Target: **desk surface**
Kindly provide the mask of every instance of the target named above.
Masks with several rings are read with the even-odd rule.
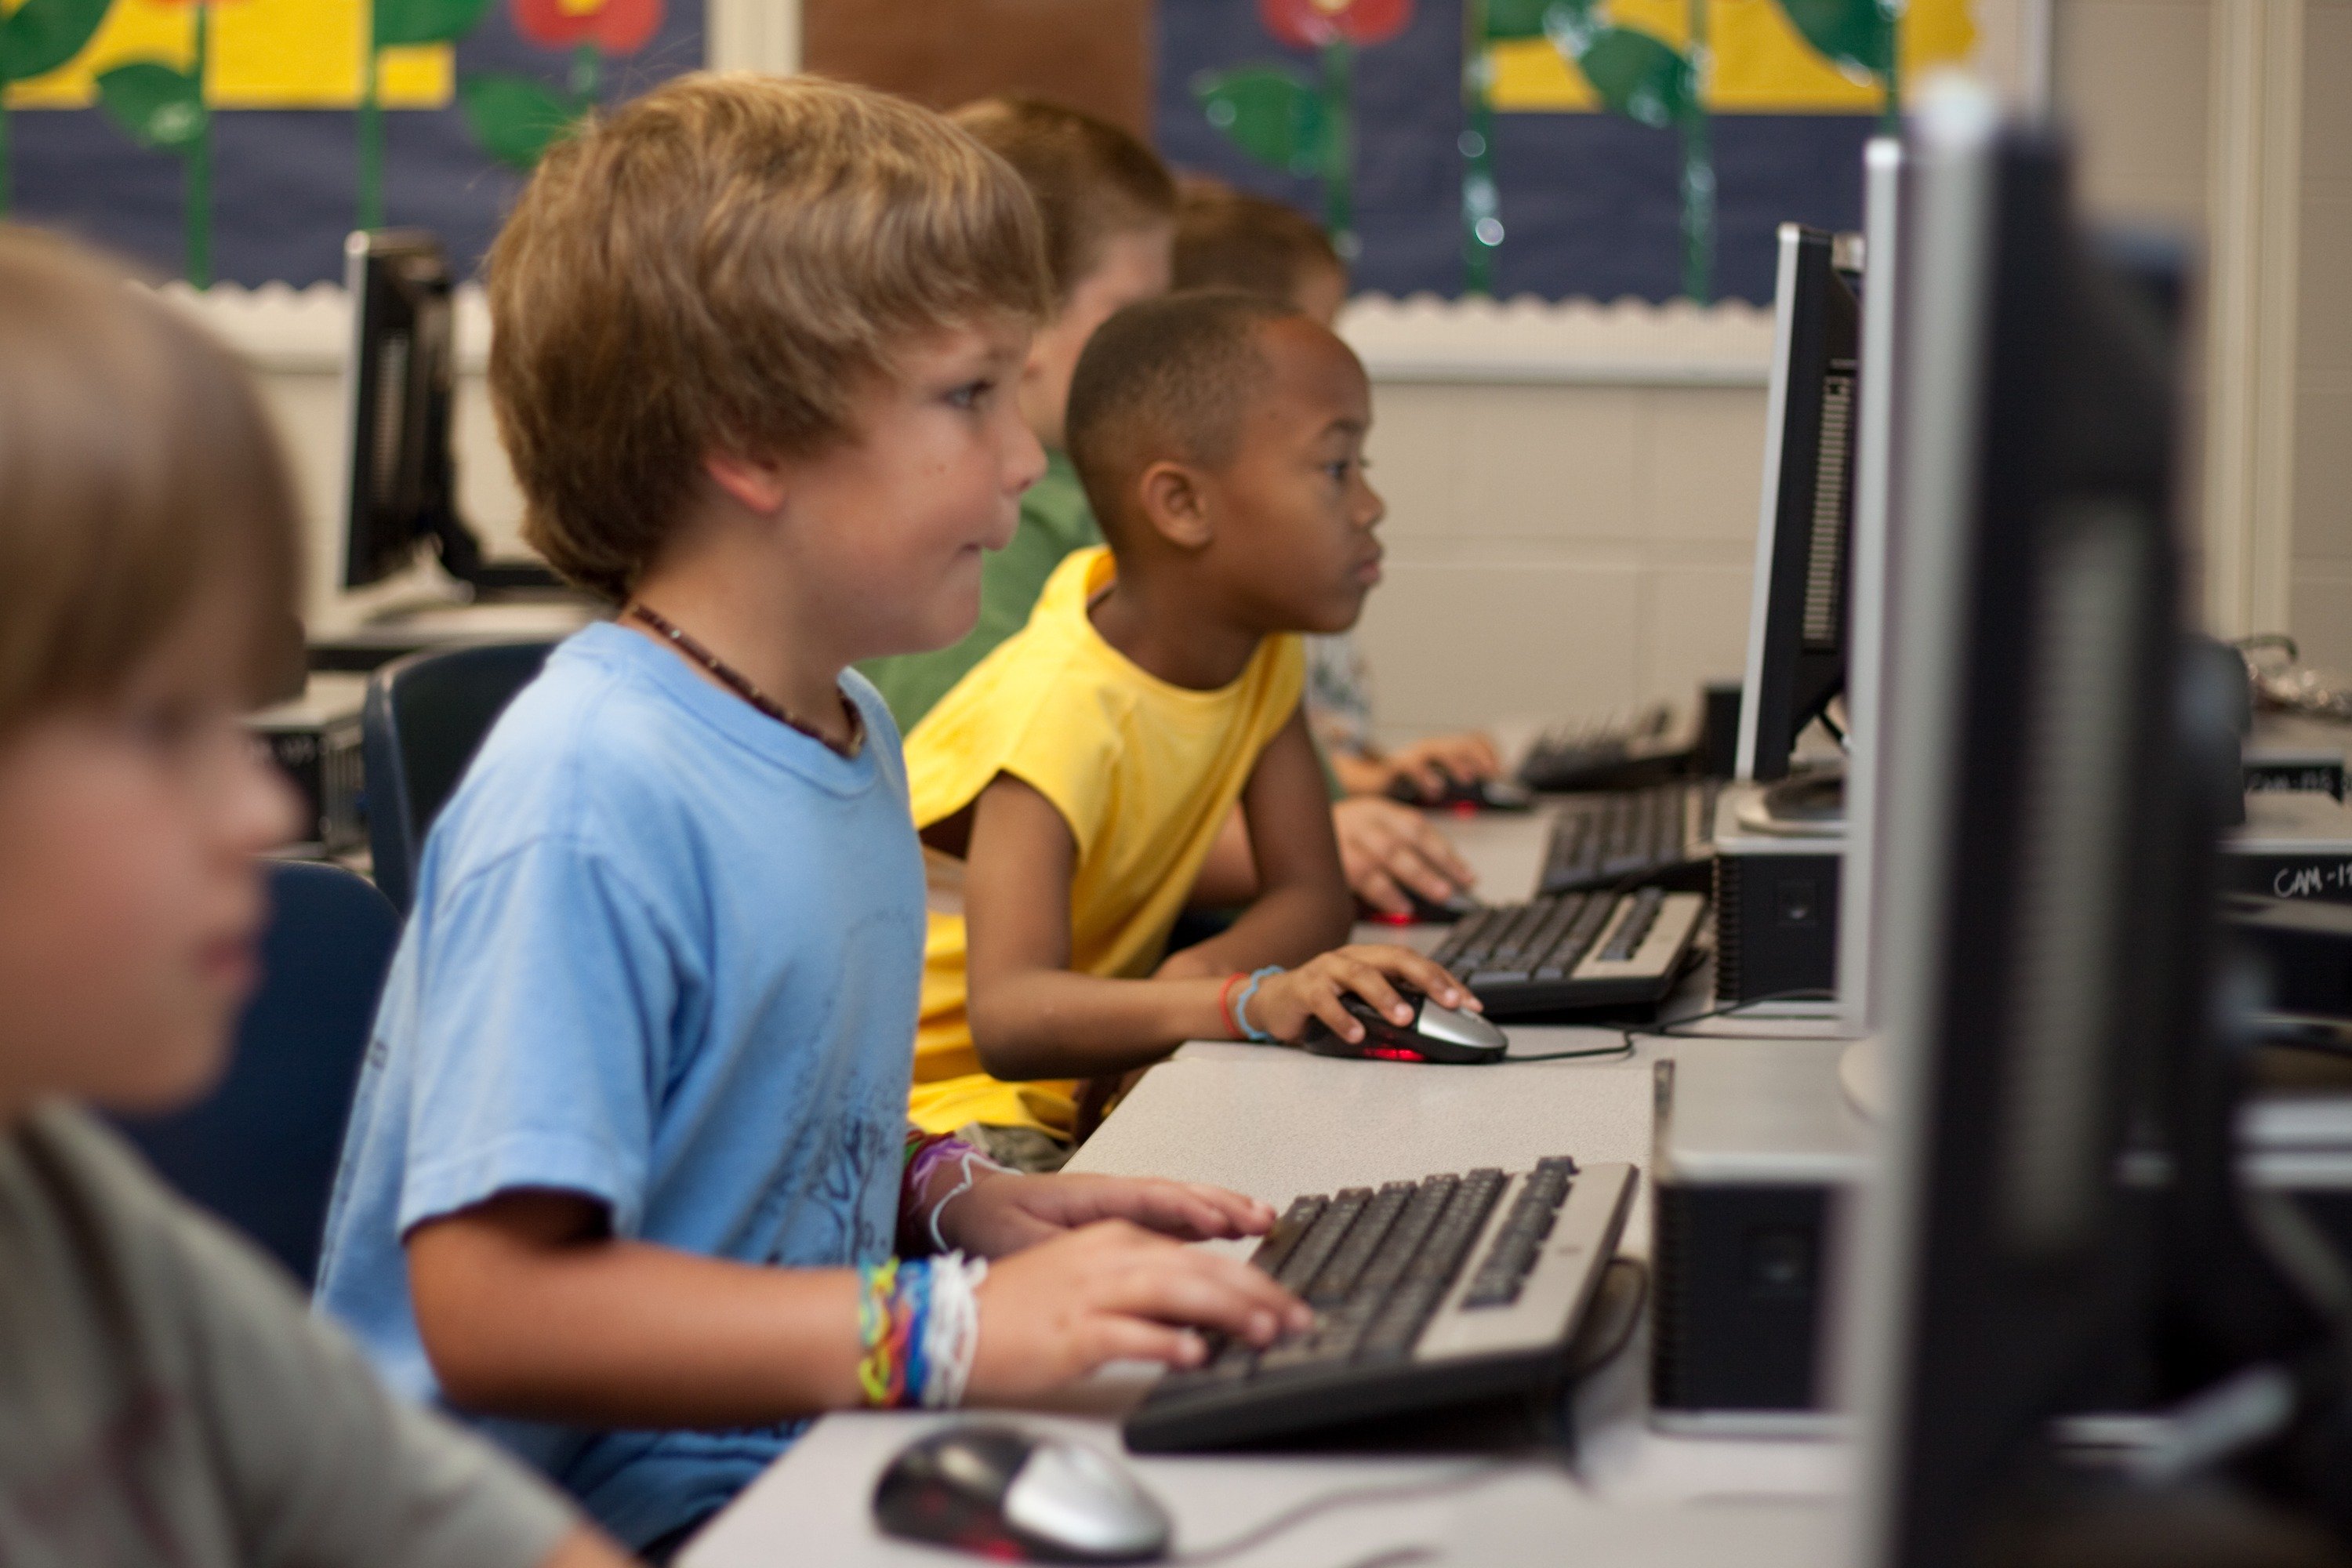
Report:
[[[1580,1445],[1572,1470],[1552,1464],[1457,1458],[1133,1458],[1129,1463],[1176,1516],[1180,1554],[1217,1549],[1318,1500],[1329,1505],[1254,1548],[1217,1558],[1235,1568],[1440,1562],[1488,1564],[1585,1562],[1821,1563],[1839,1554],[1847,1457],[1832,1442],[1667,1436],[1645,1421],[1646,1334],[1639,1329],[1625,1351],[1582,1383],[1575,1397]],[[1646,1037],[1617,1059],[1513,1063],[1481,1068],[1341,1061],[1223,1043],[1193,1043],[1149,1074],[1075,1159],[1072,1168],[1219,1182],[1280,1205],[1295,1194],[1489,1163],[1517,1169],[1548,1153],[1649,1165],[1654,1062],[1684,1043]],[[872,1484],[891,1456],[942,1416],[878,1413],[824,1418],[680,1558],[686,1568],[750,1568],[779,1562],[940,1565],[956,1559],[879,1537],[869,1521]],[[1545,826],[1537,818],[1486,816],[1447,823],[1494,900],[1532,887]],[[1115,1420],[1148,1383],[1149,1373],[1117,1369],[1070,1396],[1063,1415],[1008,1417],[1119,1451]],[[1616,1042],[1616,1030],[1516,1027],[1515,1055]],[[1645,1180],[1622,1250],[1643,1257],[1650,1245]]]

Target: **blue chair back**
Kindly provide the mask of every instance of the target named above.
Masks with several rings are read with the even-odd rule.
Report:
[[[384,897],[364,879],[336,866],[305,862],[273,862],[268,868],[271,911],[262,947],[263,977],[240,1025],[232,1063],[223,1082],[206,1100],[184,1110],[158,1118],[117,1118],[117,1122],[176,1190],[240,1229],[273,1254],[307,1286],[313,1281],[329,1199],[352,1096],[399,927],[399,918]]]
[[[379,669],[369,682],[362,710],[362,740],[369,827],[375,881],[404,915],[413,901],[416,873],[426,833],[499,713],[541,670],[553,643],[536,641],[467,645],[409,655]]]

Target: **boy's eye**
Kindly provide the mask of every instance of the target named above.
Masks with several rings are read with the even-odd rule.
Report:
[[[996,385],[993,381],[982,379],[953,388],[946,396],[950,405],[961,409],[975,408],[984,403]]]

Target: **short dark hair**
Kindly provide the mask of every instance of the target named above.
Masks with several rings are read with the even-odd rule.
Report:
[[[1116,547],[1133,500],[1129,492],[1135,478],[1153,462],[1174,458],[1216,468],[1232,460],[1244,416],[1267,374],[1258,335],[1271,322],[1299,315],[1287,302],[1231,289],[1181,292],[1131,305],[1109,318],[1089,339],[1073,375],[1067,407],[1066,447],[1106,536]]]
[[[1187,181],[1178,205],[1171,284],[1177,289],[1213,288],[1233,289],[1276,299],[1292,300],[1309,271],[1324,268],[1345,275],[1346,266],[1322,229],[1305,215],[1283,204],[1209,183]]]
[[[1072,109],[1027,97],[1003,95],[970,102],[950,117],[973,138],[1011,164],[1028,189],[1041,219],[1056,310],[1067,305],[1075,287],[1098,265],[1104,244],[1114,235],[1172,221],[1179,203],[1175,181],[1158,156],[1138,138],[1116,125]]]

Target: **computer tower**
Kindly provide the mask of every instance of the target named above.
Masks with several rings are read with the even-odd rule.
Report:
[[[1721,1006],[1749,1005],[1775,999],[1828,1000],[1835,991],[1838,956],[1837,915],[1845,835],[1843,825],[1796,835],[1759,830],[1756,825],[1759,790],[1753,786],[1726,786],[1717,805],[1714,897],[1717,922],[1716,1001]]]
[[[248,716],[246,725],[301,795],[304,827],[295,847],[333,857],[365,847],[368,837],[364,809],[361,712],[367,680],[362,675],[313,673],[300,697]]]
[[[1838,1064],[1853,1042],[1830,1038],[1718,1039],[1678,1039],[1674,1060],[1660,1063],[1653,1161],[1652,1421],[1664,1430],[1708,1434],[1804,1435],[1835,1428],[1822,1351],[1830,1339],[1829,1297],[1851,1201],[1871,1169],[1878,1128],[1843,1089]],[[2284,1192],[2336,1246],[2352,1251],[2352,1064],[2311,1057],[2292,1061],[2293,1082],[2273,1074],[2241,1120],[2241,1171],[2255,1188]],[[2137,1365],[2125,1360],[2104,1371],[2094,1404],[2129,1408]]]
[[[2245,822],[2228,835],[2222,842],[2222,875],[2226,889],[2277,898],[2313,899],[2352,904],[2352,807],[2331,794],[2317,790],[2260,790],[2245,796]]]
[[[1832,1422],[1822,1396],[1822,1331],[1843,1194],[1864,1179],[1870,1161],[1870,1128],[1840,1091],[1838,1064],[1845,1039],[1680,1041],[1674,1060],[1660,1063],[1653,1170],[1654,1221],[1651,1376],[1653,1419],[1662,1429],[1758,1435],[1816,1433]]]

